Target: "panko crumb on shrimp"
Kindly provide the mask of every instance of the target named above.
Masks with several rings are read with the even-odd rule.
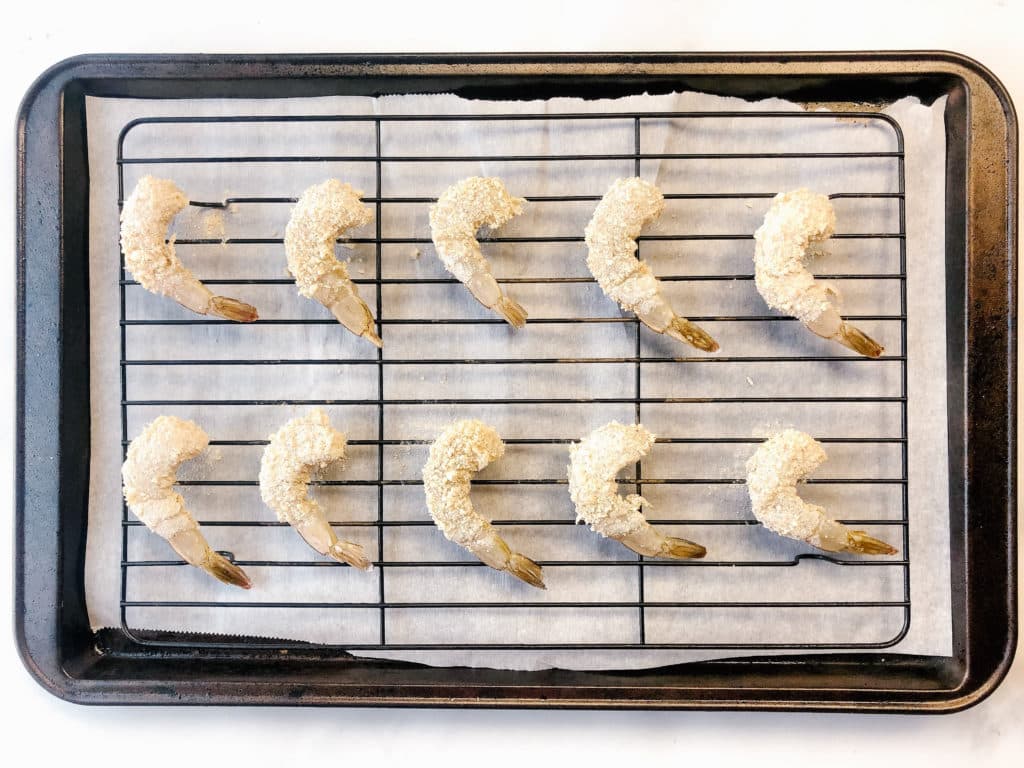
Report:
[[[472,294],[483,306],[499,313],[509,324],[518,329],[526,325],[527,313],[521,306],[505,294],[491,272],[490,264],[483,255],[476,235],[481,226],[496,229],[521,213],[525,200],[511,195],[499,177],[470,177],[460,181],[446,189],[431,208],[429,215],[432,239],[438,256],[448,271],[468,288]]]
[[[130,510],[152,531],[166,540],[186,562],[205,571],[224,583],[248,589],[252,586],[245,572],[209,546],[198,524],[186,508],[183,497],[173,490],[179,465],[196,457],[207,448],[210,439],[196,423],[170,416],[160,416],[144,427],[140,434],[130,442],[122,468],[123,494]]]
[[[292,526],[314,550],[335,560],[363,570],[370,570],[372,565],[359,544],[338,539],[319,502],[309,496],[309,485],[314,471],[323,469],[344,459],[346,443],[345,435],[332,427],[327,415],[321,410],[315,409],[308,414],[292,419],[272,434],[261,458],[259,481],[261,498],[277,515],[279,520]]]
[[[492,524],[475,510],[470,497],[472,476],[503,455],[505,446],[497,432],[490,426],[478,420],[459,420],[445,428],[431,446],[422,474],[428,509],[437,526],[448,539],[468,550],[484,563],[494,569],[507,572],[537,588],[545,589],[541,567],[525,556],[512,550],[498,534]]]
[[[258,319],[258,311],[250,305],[233,298],[215,295],[182,264],[176,253],[174,238],[167,239],[167,230],[176,215],[190,204],[187,196],[172,181],[147,175],[140,179],[131,193],[124,201],[121,216],[120,237],[126,268],[140,285],[149,292],[167,296],[192,311],[202,315],[213,315],[236,322],[252,322]]]
[[[626,425],[613,421],[595,430],[570,448],[570,464],[568,468],[569,492],[577,513],[577,520],[589,524],[592,530],[606,537],[614,539],[640,555],[678,559],[703,557],[707,552],[703,546],[684,539],[664,535],[647,521],[641,509],[648,502],[638,494],[623,496],[618,492],[617,473],[627,466],[634,464],[648,454],[655,443],[655,437],[642,424]]]
[[[661,285],[647,264],[637,258],[637,238],[645,226],[659,217],[664,209],[664,197],[657,187],[638,177],[620,179],[614,182],[599,203],[585,230],[585,240],[588,247],[587,265],[605,294],[617,302],[624,310],[633,312],[649,328],[707,352],[716,352],[719,344],[699,326],[676,313],[661,292]]]
[[[366,339],[379,348],[383,343],[375,330],[375,321],[369,308],[359,295],[357,286],[351,281],[347,268],[335,255],[335,242],[348,230],[373,221],[373,210],[362,202],[362,192],[336,179],[330,179],[306,189],[298,199],[285,230],[285,247],[289,273],[294,277],[300,294],[317,301],[329,310],[341,324],[355,335]]]
[[[778,194],[772,201],[763,223],[754,233],[755,285],[769,307],[794,317],[815,334],[823,338],[833,340],[860,354],[870,357],[879,357],[885,349],[857,328],[844,321],[840,313],[842,302],[841,294],[835,286],[817,281],[806,267],[810,245],[823,242],[833,235],[835,227],[835,211],[828,196],[802,188]]]
[[[822,507],[805,501],[797,495],[797,484],[826,460],[827,456],[821,444],[806,433],[793,429],[786,429],[771,437],[761,444],[746,464],[747,474],[746,484],[754,515],[768,529],[780,535],[805,542],[825,551],[889,555],[896,552],[894,547],[859,530],[853,530],[831,518]]]

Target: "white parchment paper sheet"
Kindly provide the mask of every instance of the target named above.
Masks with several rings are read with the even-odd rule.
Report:
[[[131,118],[150,116],[737,110],[798,110],[783,100],[748,103],[697,93],[598,101],[484,102],[445,96],[209,101],[89,99],[92,465],[86,583],[92,626],[118,626],[121,552],[117,134]],[[948,655],[951,651],[944,332],[944,101],[927,107],[906,99],[885,110],[900,122],[906,140],[910,575],[913,621],[892,652]],[[275,400],[376,398],[376,365],[146,366],[126,368],[128,400],[262,399],[272,404],[251,406],[129,405],[128,437],[161,412],[193,418],[216,440],[259,440],[304,409]],[[503,325],[385,324],[385,359],[627,357],[636,354],[633,323],[544,324],[542,318],[622,316],[594,284],[509,285],[535,322],[516,335]],[[792,567],[651,567],[643,579],[646,601],[902,601],[902,569],[894,566],[846,567],[811,560]],[[900,635],[903,608],[690,608],[647,608],[647,643],[883,643]],[[643,397],[899,396],[900,363],[859,361],[807,362],[644,363]],[[637,608],[387,609],[388,643],[637,643]],[[763,152],[893,152],[897,144],[888,125],[838,118],[652,119],[643,121],[641,148],[646,153]],[[757,437],[789,425],[823,437],[874,438],[899,436],[900,403],[645,403],[641,420],[660,437]],[[634,397],[634,364],[524,365],[411,364],[385,366],[385,398]],[[383,155],[585,154],[633,152],[633,120],[382,124]],[[898,192],[895,157],[737,160],[644,160],[640,174],[668,192],[771,192],[803,185],[829,192]],[[374,359],[374,349],[333,324],[233,325],[128,325],[127,359]],[[485,567],[387,567],[384,592],[388,602],[630,602],[638,599],[638,570],[631,567],[549,567],[543,594]],[[373,155],[373,123],[315,123],[141,125],[125,141],[126,157]],[[129,567],[127,601],[306,602],[376,603],[380,577],[340,567],[266,567],[246,566],[255,586],[247,593],[220,585],[195,569],[173,566]],[[379,608],[131,607],[127,610],[128,626],[360,645],[379,641]],[[702,520],[665,529],[707,545],[709,561],[786,562],[810,548],[741,523],[752,518],[742,484],[648,485],[649,519]],[[643,242],[641,253],[659,275],[718,275],[722,279],[666,283],[666,294],[688,316],[761,316],[770,314],[750,281],[752,244],[749,240]],[[382,196],[432,197],[464,175],[499,175],[517,195],[601,195],[615,178],[634,174],[633,161],[384,163]],[[195,200],[296,196],[309,185],[335,175],[373,195],[375,164],[325,161],[295,163],[125,164],[125,193],[145,173],[172,178]],[[387,405],[385,439],[430,439],[453,417],[483,417],[506,438],[578,438],[608,420],[634,421],[633,404],[575,405]],[[694,650],[362,651],[358,653],[435,664],[523,668],[635,668],[741,654],[735,648]],[[844,355],[844,351],[785,321],[702,321],[726,356]],[[649,234],[753,233],[769,201],[767,199],[671,200]],[[737,479],[754,444],[658,444],[642,468],[646,478]],[[290,210],[288,204],[239,204],[222,213],[190,207],[171,228],[179,238],[281,238]],[[629,560],[630,552],[578,525],[521,525],[500,529],[512,546],[539,560]],[[179,254],[200,278],[286,277],[283,245],[179,245]],[[588,276],[582,242],[489,244],[485,248],[498,277]],[[483,485],[474,490],[477,507],[496,519],[571,520],[573,511],[564,485]],[[457,284],[384,285],[383,318],[492,318]],[[430,525],[385,527],[383,554],[377,551],[376,527],[342,527],[339,532],[387,561],[470,561]],[[289,528],[206,526],[208,540],[243,561],[319,561]],[[901,515],[901,487],[885,484],[809,484],[803,493],[844,519],[894,521]],[[899,271],[899,240],[834,239],[813,269],[820,274],[891,274]],[[830,443],[828,460],[814,478],[899,478],[899,443]],[[189,486],[183,491],[198,520],[274,521],[254,486]],[[497,234],[505,236],[580,236],[595,203],[535,203]],[[225,285],[217,290],[253,303],[268,319],[327,318],[326,312],[287,285]],[[483,478],[565,478],[565,445],[520,445],[484,472]],[[222,446],[182,468],[181,479],[256,480],[261,446]],[[837,199],[839,233],[896,232],[900,222],[895,198]],[[900,282],[892,279],[838,280],[850,315],[899,315]],[[382,247],[383,277],[446,277],[429,244],[396,243]],[[315,491],[336,523],[376,520],[377,488],[324,486]],[[427,204],[385,204],[381,218],[383,238],[428,238]],[[396,484],[383,489],[386,521],[427,521],[421,486]],[[128,286],[125,316],[132,320],[192,319],[175,303]],[[332,420],[354,440],[378,438],[376,405],[328,405]],[[384,479],[418,481],[426,445],[388,445],[384,453]],[[169,560],[174,553],[143,527],[128,529],[129,561]],[[349,462],[326,479],[376,480],[376,447],[351,446]],[[894,354],[902,352],[897,319],[856,323]],[[353,277],[372,277],[377,267],[373,243],[344,249]],[[700,356],[644,329],[641,354],[646,357]],[[900,525],[865,527],[899,547]],[[373,285],[360,292],[375,307]],[[352,236],[373,237],[372,225]]]

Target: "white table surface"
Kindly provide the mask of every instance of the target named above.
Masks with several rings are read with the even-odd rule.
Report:
[[[7,126],[9,146],[0,155],[0,237],[7,278],[0,290],[0,360],[11,361],[0,374],[0,485],[13,497],[14,313],[14,121],[20,97],[44,67],[73,54],[95,52],[707,51],[949,49],[974,57],[997,73],[1019,105],[1024,105],[1024,0],[957,2],[740,2],[662,3],[640,1],[559,3],[555,0],[456,4],[425,0],[407,3],[338,1],[300,10],[300,2],[194,2],[121,4],[98,1],[62,3],[21,0],[0,19],[0,123]],[[10,630],[0,633],[0,747],[6,764],[97,765],[106,760],[150,766],[249,766],[286,762],[290,766],[420,763],[430,765],[598,765],[626,760],[665,760],[669,764],[761,767],[815,763],[846,765],[1021,765],[1024,753],[1024,661],[1016,664],[1000,688],[979,706],[957,715],[907,717],[761,713],[552,712],[405,710],[171,708],[84,708],[58,701],[35,684],[21,667]],[[5,569],[0,587],[0,616],[11,616],[11,568]],[[11,512],[0,526],[0,552],[13,552]]]

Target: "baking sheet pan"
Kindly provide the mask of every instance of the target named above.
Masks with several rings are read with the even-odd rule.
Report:
[[[947,710],[968,705],[992,689],[1007,666],[1015,635],[1013,421],[1015,247],[1016,131],[1013,112],[996,80],[977,64],[948,54],[827,54],[796,56],[641,56],[406,57],[160,58],[101,58],[73,61],[47,74],[26,100],[19,136],[20,444],[17,620],[23,654],[42,682],[59,694],[81,701],[152,700],[284,702],[290,685],[294,703],[429,703],[536,706],[734,706]],[[690,88],[737,95],[786,95],[829,100],[913,94],[926,99],[948,94],[946,123],[953,140],[947,149],[947,291],[966,299],[947,303],[949,365],[965,374],[949,379],[951,464],[962,468],[964,482],[951,488],[954,653],[948,658],[892,656],[880,664],[858,654],[828,659],[803,656],[783,668],[754,658],[661,668],[625,680],[616,673],[505,673],[495,670],[440,670],[382,662],[353,663],[316,649],[280,655],[262,651],[191,654],[181,647],[148,651],[115,633],[82,632],[81,564],[88,415],[72,405],[82,399],[83,324],[71,322],[88,286],[83,260],[88,178],[70,169],[84,160],[83,95],[200,97],[278,94],[289,77],[289,92],[296,95],[436,90],[505,98],[532,95],[616,95],[647,90]],[[985,542],[968,525],[983,501],[989,521]],[[262,684],[240,689],[233,678],[242,670]],[[1007,634],[977,631],[990,621],[1009,628]],[[984,391],[986,409],[974,408],[971,395]]]

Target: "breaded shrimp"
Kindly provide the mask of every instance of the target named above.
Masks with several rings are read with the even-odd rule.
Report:
[[[797,494],[796,485],[825,460],[827,456],[821,445],[807,434],[793,429],[787,429],[764,442],[747,462],[747,487],[755,517],[768,529],[778,534],[806,542],[825,551],[845,551],[867,554],[893,554],[897,551],[888,544],[868,535],[863,531],[852,530],[830,518],[822,507],[803,501]]]
[[[336,560],[364,570],[371,570],[372,566],[360,545],[338,539],[318,502],[308,496],[308,487],[313,470],[324,468],[344,458],[346,441],[345,435],[332,427],[326,414],[317,408],[304,416],[290,420],[271,436],[262,456],[259,477],[261,498],[277,514],[279,521],[289,523],[314,550]]]
[[[361,202],[362,192],[335,178],[305,189],[298,201],[285,230],[285,246],[289,271],[295,279],[300,295],[317,300],[331,311],[339,322],[355,335],[363,337],[381,348],[382,342],[375,330],[374,318],[349,276],[346,266],[335,257],[335,242],[346,230],[366,224],[373,220],[372,209]]]
[[[513,552],[488,521],[474,510],[470,497],[470,483],[473,475],[504,454],[504,445],[496,431],[492,427],[477,420],[459,420],[448,426],[432,444],[423,472],[424,486],[428,508],[437,526],[448,539],[467,549],[485,564],[499,571],[506,571],[533,586],[544,589],[542,568],[522,554]]]
[[[649,504],[641,495],[633,494],[624,497],[619,494],[615,477],[621,469],[636,462],[649,453],[656,438],[641,425],[627,426],[614,421],[595,430],[580,442],[571,446],[568,473],[570,495],[576,507],[578,521],[587,522],[593,531],[618,541],[641,555],[679,559],[704,557],[706,551],[704,547],[684,539],[664,535],[647,522],[640,508]]]
[[[499,313],[515,328],[523,328],[528,315],[521,306],[505,295],[494,277],[477,240],[477,231],[484,226],[494,230],[521,213],[525,199],[511,196],[499,178],[469,177],[449,187],[430,210],[429,217],[432,236],[437,254],[448,271],[464,284],[482,305]]]
[[[588,267],[607,296],[618,302],[623,309],[634,312],[643,323],[657,333],[665,334],[705,351],[713,352],[719,349],[717,342],[697,325],[677,315],[662,294],[660,284],[647,264],[636,258],[638,237],[643,227],[660,216],[664,208],[664,197],[658,188],[640,178],[626,178],[615,181],[600,202],[585,230],[585,239],[589,249],[587,260]]]
[[[121,217],[120,237],[126,267],[135,279],[148,291],[170,297],[190,310],[203,315],[210,314],[237,322],[251,322],[259,318],[254,307],[232,298],[215,295],[205,286],[181,263],[176,254],[173,237],[166,241],[168,227],[175,216],[189,204],[188,198],[172,181],[155,178],[147,175],[140,179],[132,192],[124,202]]]
[[[756,243],[754,256],[756,285],[769,307],[795,317],[816,335],[833,340],[865,356],[879,357],[884,348],[855,327],[846,323],[840,315],[841,294],[833,285],[817,282],[805,266],[809,245],[827,240],[834,233],[835,221],[834,209],[827,196],[803,188],[778,194],[772,201],[762,225],[754,234]]]
[[[182,496],[172,490],[176,480],[176,470],[181,463],[196,457],[207,447],[209,441],[205,432],[196,423],[169,416],[160,416],[145,427],[129,446],[126,459],[122,467],[123,495],[131,511],[152,531],[166,540],[186,562],[202,569],[222,582],[248,589],[252,585],[244,571],[210,548],[198,525],[186,508]]]

